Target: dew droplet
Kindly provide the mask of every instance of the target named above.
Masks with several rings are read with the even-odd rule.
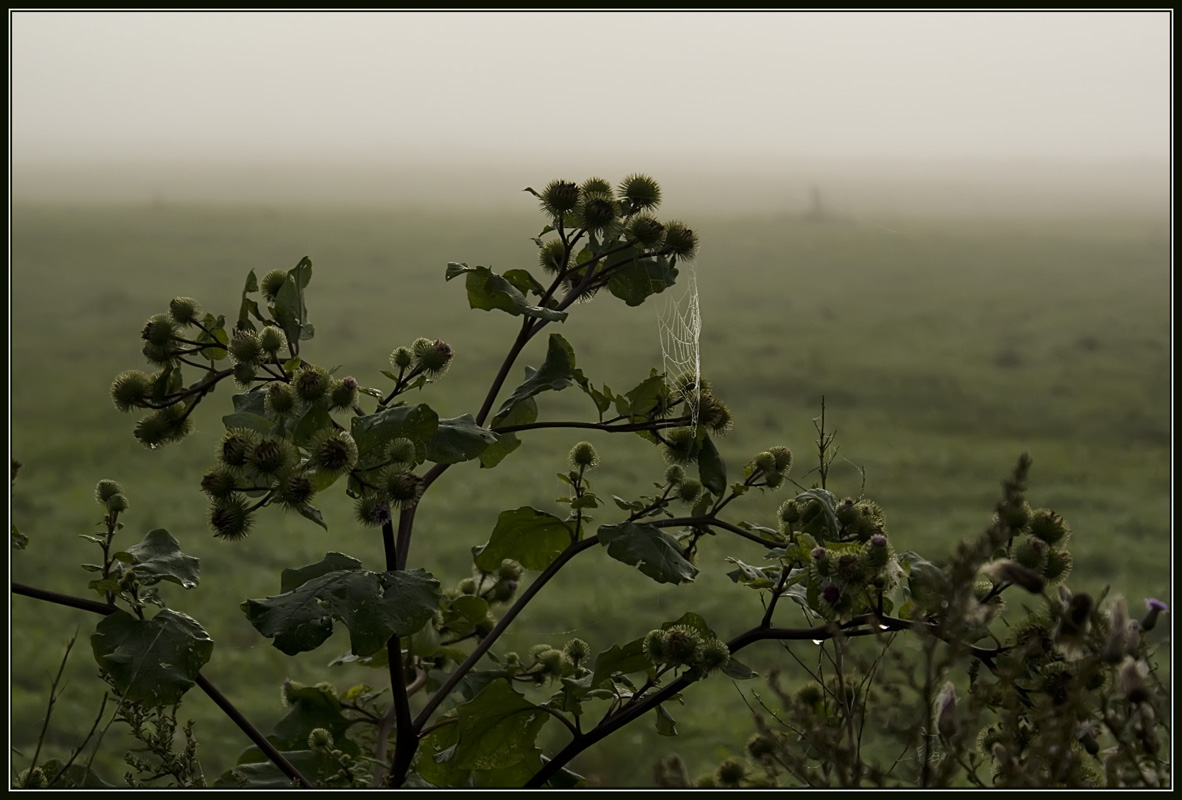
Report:
[[[889,630],[890,626],[886,624],[881,624],[879,625],[879,629],[884,631]]]
[[[824,641],[820,639],[813,639],[812,642],[816,645],[821,645]]]

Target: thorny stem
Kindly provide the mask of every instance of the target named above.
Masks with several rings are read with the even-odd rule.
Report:
[[[312,788],[311,782],[298,771],[283,755],[205,676],[199,673],[196,678],[196,683],[218,706],[285,775],[298,782],[305,788]],[[76,597],[13,582],[11,586],[13,593],[61,605],[104,615],[108,615],[118,610],[114,605],[101,603],[84,598]]]

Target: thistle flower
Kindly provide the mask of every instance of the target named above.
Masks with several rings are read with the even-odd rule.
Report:
[[[691,260],[696,256],[699,244],[697,234],[680,221],[671,221],[666,223],[664,249],[668,251],[673,255],[687,261]]]
[[[1161,613],[1168,612],[1168,606],[1163,602],[1155,598],[1147,598],[1145,602],[1148,610],[1141,622],[1141,629],[1147,632],[1153,630]]]
[[[667,430],[664,436],[666,444],[664,448],[664,453],[666,460],[674,464],[687,465],[697,461],[698,454],[697,431],[693,428],[684,427]]]
[[[664,240],[664,225],[654,218],[646,215],[641,215],[633,218],[628,225],[627,232],[629,237],[635,239],[640,246],[646,248],[658,248]]]
[[[618,194],[627,204],[632,211],[653,209],[659,205],[661,200],[661,190],[656,181],[647,175],[636,173],[626,177],[620,184]]]
[[[152,345],[163,346],[170,344],[175,333],[175,323],[169,315],[159,314],[148,319],[141,334],[141,338]]]
[[[697,664],[703,671],[708,674],[725,668],[729,662],[731,655],[729,649],[725,643],[717,639],[712,639],[702,645],[698,655]]]
[[[682,483],[686,477],[684,468],[676,464],[672,464],[667,467],[665,474],[665,483],[671,486],[675,487]]]
[[[361,524],[370,527],[380,527],[392,521],[387,498],[380,494],[368,494],[361,497],[357,500],[355,508],[355,516]]]
[[[724,788],[737,788],[746,776],[747,768],[739,759],[728,758],[717,767],[713,776],[715,785]]]
[[[441,340],[431,340],[424,338],[419,338],[413,344],[411,349],[418,366],[427,377],[438,377],[445,373],[453,356],[452,348]]]
[[[105,505],[110,498],[123,492],[123,488],[118,482],[108,479],[103,479],[97,483],[95,491],[95,497],[97,502],[101,505]]]
[[[558,273],[564,271],[569,265],[568,254],[566,246],[561,240],[553,240],[546,243],[539,252],[539,264],[546,273]]]
[[[583,197],[579,207],[582,226],[592,231],[603,231],[617,219],[618,211],[615,201],[607,194],[592,193]]]
[[[590,656],[590,647],[587,642],[579,638],[575,638],[568,641],[564,646],[562,651],[566,660],[576,666]]]
[[[356,404],[358,384],[354,377],[346,377],[338,381],[333,382],[329,394],[329,409],[334,410],[340,410],[352,408]]]
[[[316,468],[328,473],[341,473],[352,469],[357,462],[358,452],[356,443],[350,434],[344,431],[330,430],[318,433],[313,439],[309,449],[309,459]]]
[[[289,384],[281,382],[274,382],[269,385],[264,398],[264,409],[266,414],[275,417],[286,417],[293,414],[296,409],[296,396],[294,390]]]
[[[239,364],[245,364],[256,366],[262,361],[264,350],[261,344],[259,336],[250,330],[237,330],[227,346],[231,358]]]

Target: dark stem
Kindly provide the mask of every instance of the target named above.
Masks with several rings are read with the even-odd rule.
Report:
[[[534,331],[531,331],[531,319],[527,317],[523,321],[521,329],[514,343],[507,354],[488,392],[476,419],[477,425],[483,425],[488,416],[495,401],[496,397],[504,383],[513,364],[532,336]]]
[[[512,433],[527,430],[549,428],[571,428],[600,430],[608,433],[650,431],[684,426],[687,422],[684,417],[671,420],[652,420],[639,423],[618,424],[565,421],[539,422],[517,425],[498,427],[491,429],[499,433]]]
[[[911,629],[925,632],[943,639],[938,628],[924,623],[864,613],[844,623],[829,623],[809,628],[792,629],[756,627],[742,633],[727,643],[728,649],[734,653],[756,642],[764,640],[803,640],[822,641],[838,637],[876,635],[887,630]],[[525,788],[540,788],[580,753],[682,691],[693,681],[684,675],[634,705],[626,705],[610,716],[604,718],[596,728],[574,739],[526,783]],[[998,651],[969,646],[967,651],[990,666]]]
[[[274,746],[203,674],[197,674],[196,683],[218,706],[285,775],[298,782],[305,788],[312,788],[312,783],[300,773]],[[15,582],[11,584],[13,593],[61,605],[104,615],[108,615],[118,610],[115,606],[33,587]]]
[[[462,664],[450,675],[445,683],[431,697],[414,722],[415,729],[421,731],[432,715],[462,679],[476,664],[490,648],[520,612],[552,577],[568,562],[580,553],[597,545],[598,539],[590,538],[568,547],[546,568],[505,613],[490,633],[485,636]]]
[[[412,724],[411,712],[402,659],[400,638],[394,634],[387,642],[388,665],[393,703],[396,732],[395,750],[389,779],[396,787],[403,783],[418,746],[418,738]],[[392,522],[388,521],[381,526],[387,571],[400,571],[404,566],[405,553],[395,543],[395,536]],[[407,539],[413,522],[413,507],[403,510],[399,523],[399,539],[405,534]]]

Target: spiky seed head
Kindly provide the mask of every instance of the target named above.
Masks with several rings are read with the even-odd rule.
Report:
[[[288,279],[288,275],[286,271],[280,269],[276,269],[266,273],[260,282],[260,288],[265,298],[269,301],[273,302]]]
[[[581,639],[575,638],[568,641],[564,646],[562,651],[566,660],[576,666],[589,657],[591,651],[588,643]]]
[[[777,471],[773,471],[765,474],[764,477],[764,485],[768,488],[775,489],[782,485],[785,479],[784,474]]]
[[[236,383],[245,388],[249,388],[257,377],[257,370],[255,365],[245,362],[239,362],[233,366],[233,376]]]
[[[161,366],[165,366],[173,362],[174,358],[174,351],[171,343],[157,344],[149,341],[144,344],[142,349],[142,353],[149,362]]]
[[[614,200],[607,194],[587,194],[580,203],[581,221],[583,226],[592,231],[602,231],[615,222],[618,214],[618,209]]]
[[[686,478],[686,474],[684,468],[676,464],[672,464],[667,467],[665,474],[665,481],[668,485],[676,487],[682,483]]]
[[[546,243],[539,251],[539,264],[546,273],[557,273],[566,269],[569,265],[569,259],[565,243],[559,240],[553,240]]]
[[[381,527],[391,521],[391,514],[387,497],[380,493],[373,493],[364,495],[357,499],[355,507],[355,517],[363,525],[369,527]]]
[[[1030,506],[1027,502],[1023,501],[1021,504],[1013,503],[1006,505],[1004,509],[1004,517],[1002,521],[1015,533],[1023,531],[1030,522],[1033,512]]]
[[[101,505],[105,505],[108,500],[115,495],[123,493],[123,487],[118,482],[108,479],[103,479],[96,484],[95,493],[96,501]]]
[[[298,370],[295,377],[294,386],[297,396],[305,403],[312,404],[324,398],[328,391],[331,379],[326,370],[306,364]]]
[[[356,403],[358,391],[358,382],[352,377],[346,377],[338,381],[333,381],[329,394],[329,408],[333,410],[351,409]]]
[[[223,463],[231,467],[241,467],[246,464],[250,451],[259,440],[259,435],[253,430],[241,428],[236,428],[227,431],[218,447],[218,456]]]
[[[714,773],[714,782],[718,787],[727,788],[737,788],[746,776],[747,769],[741,760],[728,758],[717,767]]]
[[[384,473],[383,478],[383,487],[389,498],[391,503],[402,508],[409,508],[416,504],[422,493],[422,487],[421,480],[411,472],[401,470]]]
[[[654,179],[647,175],[637,173],[628,176],[622,181],[619,187],[619,196],[629,204],[632,211],[655,209],[661,202],[661,191],[659,185]]]
[[[847,584],[853,584],[862,582],[865,577],[865,570],[863,561],[860,554],[850,553],[844,553],[837,559],[836,572],[838,577]]]
[[[270,477],[277,476],[291,464],[293,454],[285,440],[273,438],[265,438],[254,446],[249,452],[247,461],[259,474]]]
[[[1045,587],[1046,581],[1040,574],[1009,559],[999,559],[983,567],[981,571],[988,576],[998,582],[1010,583],[1018,586],[1033,594],[1040,594]]]
[[[1022,537],[1015,545],[1012,551],[1012,556],[1016,562],[1029,569],[1041,573],[1045,568],[1049,552],[1049,548],[1046,542],[1038,538],[1028,535]]]
[[[572,182],[561,180],[554,180],[548,184],[541,194],[541,202],[543,210],[552,217],[561,217],[566,213],[573,210],[578,204],[580,192],[578,186]]]
[[[477,581],[473,578],[467,578],[460,581],[457,588],[459,589],[460,594],[470,596],[476,594],[478,586],[477,585]]]
[[[412,351],[418,366],[428,377],[438,377],[445,373],[453,357],[453,352],[450,346],[441,340],[431,340],[424,338],[418,338],[412,346]]]
[[[600,464],[598,453],[592,444],[586,441],[583,441],[576,444],[571,450],[568,455],[568,460],[572,469],[588,469],[596,467]]]
[[[697,664],[704,672],[709,673],[724,669],[730,661],[730,651],[725,643],[717,639],[712,639],[702,644],[698,659]]]
[[[768,449],[773,456],[775,461],[775,470],[786,475],[789,473],[793,464],[793,454],[790,448],[786,446],[778,446]]]
[[[784,524],[793,524],[801,519],[801,514],[799,506],[794,500],[788,500],[781,505],[778,511],[780,521]]]
[[[396,464],[403,464],[412,465],[417,462],[417,449],[413,441],[407,438],[400,437],[393,440],[387,447],[387,457]]]
[[[163,444],[182,440],[192,432],[193,424],[191,416],[185,416],[185,409],[179,404],[161,409],[143,418],[138,422],[134,432],[135,437],[146,447],[153,448]]]
[[[778,748],[777,740],[772,736],[755,733],[748,740],[746,746],[747,751],[750,756],[757,761],[761,761],[774,755]]]
[[[226,465],[216,465],[202,476],[201,489],[212,499],[229,497],[235,490],[236,482],[232,471]]]
[[[154,378],[139,370],[124,371],[116,377],[111,386],[110,393],[115,406],[120,412],[127,412],[136,407],[142,406],[150,397],[154,388]]]
[[[696,503],[701,498],[703,490],[703,486],[700,481],[693,479],[683,480],[677,487],[676,494],[678,500],[689,505]]]
[[[1061,583],[1069,575],[1073,565],[1073,559],[1070,551],[1053,549],[1048,551],[1042,574],[1049,584]]]
[[[512,598],[516,592],[519,586],[519,582],[515,580],[509,580],[505,581],[500,581],[494,584],[491,595],[491,601],[496,602],[506,602]]]
[[[283,507],[291,509],[297,509],[307,504],[314,494],[314,488],[310,479],[300,474],[292,474],[284,477],[280,480],[278,488],[278,498]]]
[[[350,470],[355,466],[358,456],[358,448],[352,436],[347,431],[329,430],[320,432],[314,437],[309,449],[310,454],[309,459],[316,468],[329,473],[340,473]]]
[[[641,247],[649,249],[659,248],[664,240],[664,225],[654,218],[647,215],[640,215],[635,217],[628,223],[627,232],[628,237],[636,240]]]
[[[267,325],[259,332],[258,336],[259,344],[263,351],[272,357],[275,357],[279,351],[286,347],[288,343],[286,335],[282,329],[272,325]]]
[[[699,243],[697,234],[683,223],[678,221],[671,221],[666,223],[664,249],[683,260],[692,260],[697,254]]]
[[[228,497],[214,499],[209,510],[209,522],[214,532],[214,537],[228,541],[239,541],[245,539],[249,533],[251,522],[248,500],[240,494],[233,494]]]
[[[717,435],[725,435],[730,432],[733,427],[733,414],[727,405],[721,400],[711,395],[703,395],[699,402],[699,423]]]
[[[654,664],[661,664],[665,663],[668,656],[668,632],[662,629],[654,629],[647,634],[643,642],[643,649],[645,653]]]
[[[837,610],[842,600],[842,593],[839,587],[833,584],[828,584],[822,590],[821,594],[823,601],[832,608]]]
[[[667,635],[665,644],[667,653],[666,662],[675,665],[686,665],[691,664],[697,660],[700,649],[703,643],[701,635],[694,629],[687,626],[677,625],[666,630]]]
[[[410,367],[413,362],[413,355],[410,349],[406,347],[398,347],[390,353],[390,362],[393,368],[397,370],[404,370]]]
[[[173,321],[179,325],[186,326],[193,324],[200,317],[200,308],[198,303],[195,299],[188,297],[182,297],[178,296],[171,301],[169,307],[169,313]]]
[[[107,511],[113,513],[120,513],[127,510],[129,506],[129,502],[126,496],[121,493],[117,493],[108,498],[105,503]]]
[[[517,561],[510,559],[504,559],[498,568],[497,573],[498,578],[504,581],[519,580],[524,571],[523,566]]]
[[[262,359],[262,345],[259,341],[259,334],[252,331],[234,331],[234,338],[229,340],[229,357],[233,359],[240,364],[249,364],[257,366]]]
[[[151,317],[146,323],[141,335],[142,339],[149,343],[159,346],[169,345],[175,333],[175,323],[169,315],[159,314]]]
[[[1070,537],[1070,529],[1063,518],[1055,512],[1049,509],[1038,509],[1031,514],[1029,522],[1029,534],[1049,545],[1061,545]]]
[[[674,464],[687,465],[697,461],[699,450],[696,429],[689,427],[669,429],[664,436],[666,443],[664,450],[664,455],[667,461]]]
[[[307,742],[309,750],[328,750],[332,749],[334,742],[331,732],[323,728],[314,728],[309,734]]]
[[[554,676],[562,675],[564,658],[562,651],[552,648],[542,652],[537,656],[537,660],[542,666],[545,673]]]
[[[296,397],[294,389],[288,384],[280,382],[274,382],[269,385],[264,398],[264,411],[270,416],[282,418],[294,414],[296,407]]]
[[[581,194],[586,195],[590,194],[611,195],[612,191],[612,187],[610,183],[604,179],[597,177],[592,177],[585,180],[581,187]]]
[[[759,470],[764,472],[773,471],[775,468],[775,457],[770,451],[763,451],[755,455],[753,460],[754,466]]]

